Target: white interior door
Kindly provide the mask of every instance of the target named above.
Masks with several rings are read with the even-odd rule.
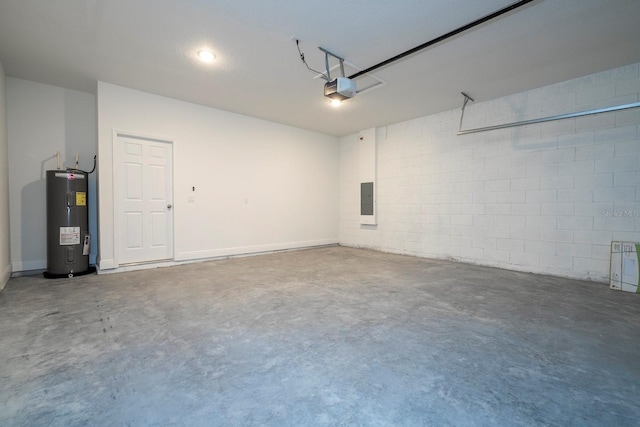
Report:
[[[150,262],[173,259],[172,173],[172,143],[116,133],[119,157],[116,170],[118,187],[117,191],[118,203],[117,212],[118,253],[118,264]]]

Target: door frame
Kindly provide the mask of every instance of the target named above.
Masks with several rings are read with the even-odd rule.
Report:
[[[171,176],[170,178],[172,199],[175,199],[174,190],[175,186],[174,171],[174,143],[173,139],[163,137],[153,136],[132,132],[113,129],[112,134],[113,159],[112,166],[113,208],[113,235],[114,261],[115,267],[160,263],[164,263],[175,260],[175,203],[171,200],[173,207],[170,212],[172,223],[172,228],[170,236],[171,240],[171,253],[168,259],[121,264],[120,231],[120,197],[121,191],[119,181],[119,168],[121,164],[122,152],[119,140],[119,137],[123,137],[152,142],[164,143],[169,144],[171,155]]]

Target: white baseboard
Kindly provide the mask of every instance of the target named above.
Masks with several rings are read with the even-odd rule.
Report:
[[[97,267],[99,274],[107,274],[121,272],[172,266],[199,262],[230,257],[257,255],[281,251],[294,250],[323,246],[338,245],[338,238],[333,239],[322,239],[310,241],[283,243],[285,244],[275,244],[230,248],[202,251],[197,251],[183,252],[177,255],[175,260],[123,265],[119,266],[115,265],[114,260],[108,260],[100,261]]]
[[[4,267],[0,273],[0,293],[4,288],[5,286],[8,282],[11,276],[12,271],[11,264],[9,264]]]
[[[293,249],[298,249],[317,246],[322,246],[338,244],[338,238],[332,239],[323,239],[295,242],[291,242],[251,246],[216,249],[200,251],[189,251],[177,253],[175,257],[175,261],[184,261],[202,259],[206,259],[249,254],[278,251]]]
[[[35,261],[22,261],[12,262],[11,269],[15,273],[26,271],[41,270],[46,270],[47,266],[47,260],[37,260]]]
[[[117,266],[114,259],[98,259],[96,263],[96,266],[98,270],[106,270],[113,269],[117,268]]]

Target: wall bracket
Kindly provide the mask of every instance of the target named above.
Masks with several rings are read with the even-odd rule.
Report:
[[[464,92],[461,92],[464,98],[460,120],[459,129],[459,131],[462,131],[462,126],[464,114],[465,109],[468,102],[469,101],[475,102],[476,101]]]

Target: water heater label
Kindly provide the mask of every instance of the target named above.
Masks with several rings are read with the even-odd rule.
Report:
[[[76,245],[80,244],[80,227],[60,227],[60,245]]]
[[[86,206],[86,192],[76,192],[76,206]]]

